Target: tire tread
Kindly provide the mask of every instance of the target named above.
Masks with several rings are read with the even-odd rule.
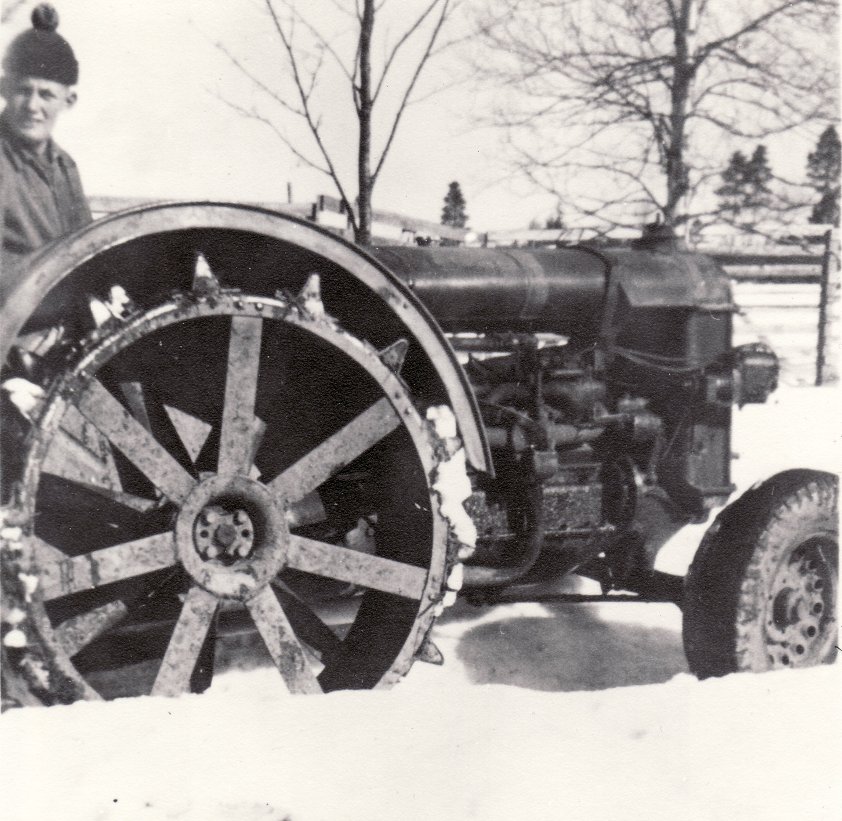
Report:
[[[761,669],[765,660],[758,660],[752,646],[752,633],[761,614],[758,607],[758,592],[763,587],[765,569],[770,556],[800,522],[824,518],[831,512],[834,529],[838,502],[838,477],[832,474],[808,470],[792,470],[777,475],[751,489],[721,512],[705,535],[685,578],[683,633],[685,652],[691,672],[700,677],[719,676],[735,671]]]

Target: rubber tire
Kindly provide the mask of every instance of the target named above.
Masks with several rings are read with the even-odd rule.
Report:
[[[721,512],[705,536],[685,577],[683,608],[683,640],[690,671],[700,678],[720,676],[739,671],[760,672],[785,666],[773,659],[767,651],[764,627],[771,585],[777,568],[804,542],[817,534],[833,542],[832,556],[828,558],[833,588],[829,597],[833,612],[825,615],[824,632],[834,631],[834,637],[827,636],[828,650],[819,661],[830,663],[835,657],[838,638],[835,634],[838,580],[838,477],[829,473],[807,470],[792,470],[778,474],[750,490]]]

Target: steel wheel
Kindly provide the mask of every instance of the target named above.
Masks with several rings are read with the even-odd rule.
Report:
[[[396,371],[401,359],[394,350],[383,354],[344,332],[321,310],[317,276],[301,299],[256,297],[222,290],[200,262],[193,289],[106,327],[89,340],[81,359],[52,388],[29,435],[18,499],[7,517],[4,577],[4,599],[17,613],[3,643],[16,671],[43,703],[141,693],[173,695],[206,687],[212,674],[214,640],[233,624],[254,623],[289,692],[304,693],[389,685],[407,670],[432,623],[454,555],[448,556],[448,527],[431,486],[444,446],[420,415]],[[322,619],[325,603],[343,599],[349,622],[343,629]],[[128,667],[133,669],[131,688],[114,688],[103,670]]]

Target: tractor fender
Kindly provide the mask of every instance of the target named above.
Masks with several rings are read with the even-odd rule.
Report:
[[[34,324],[59,322],[73,299],[97,292],[97,284],[119,268],[120,281],[133,299],[140,302],[158,292],[188,286],[198,252],[203,255],[224,286],[271,295],[277,290],[298,291],[311,271],[321,272],[324,307],[344,325],[378,347],[387,347],[398,335],[416,343],[416,352],[400,375],[424,401],[448,401],[456,415],[468,462],[479,471],[494,473],[490,453],[473,391],[444,333],[418,297],[382,263],[357,246],[305,220],[256,206],[215,202],[181,202],[149,205],[110,215],[42,249],[26,261],[25,270],[17,279],[7,270],[0,292],[3,320],[0,326],[0,352],[4,361],[17,335]]]

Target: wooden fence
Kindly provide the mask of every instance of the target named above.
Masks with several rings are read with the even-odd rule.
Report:
[[[781,383],[792,385],[818,385],[837,382],[839,377],[840,331],[840,274],[838,233],[827,232],[823,244],[812,253],[785,247],[749,253],[720,253],[713,249],[699,249],[713,256],[732,277],[735,300],[740,310],[734,321],[735,345],[758,340],[768,343],[781,359]]]

